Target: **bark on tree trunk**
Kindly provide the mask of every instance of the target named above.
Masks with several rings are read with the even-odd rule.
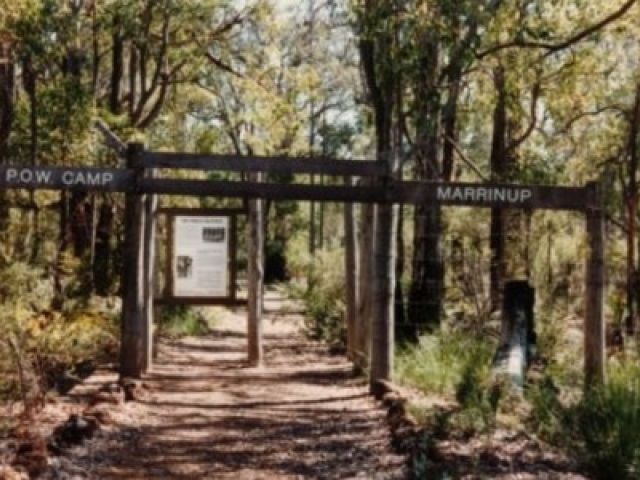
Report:
[[[414,247],[412,271],[412,282],[409,295],[409,306],[408,311],[409,321],[412,327],[411,334],[414,340],[424,331],[429,331],[439,326],[444,290],[444,265],[441,242],[442,230],[441,208],[437,206],[416,205],[414,213]]]
[[[89,194],[86,192],[81,192],[73,191],[70,197],[70,211],[71,215],[70,222],[70,226],[74,255],[78,257],[82,257],[88,252],[91,247],[91,225],[92,211],[91,204],[89,200]]]
[[[626,328],[628,336],[636,333],[638,310],[637,312],[638,284],[638,270],[636,270],[636,251],[638,191],[637,171],[638,167],[638,145],[637,139],[640,126],[640,83],[636,88],[634,107],[631,116],[629,129],[628,150],[629,158],[628,162],[626,194],[627,225],[626,236],[627,247],[626,270],[626,295],[627,307]]]
[[[99,211],[98,220],[96,229],[95,258],[93,265],[93,274],[95,291],[97,295],[108,296],[111,285],[112,259],[111,237],[114,226],[114,207],[110,200],[105,196]]]
[[[402,283],[402,278],[404,270],[405,253],[404,244],[404,237],[403,233],[404,221],[403,214],[404,212],[403,205],[399,205],[397,211],[396,245],[395,280],[395,292],[394,296],[395,300],[395,330],[397,339],[404,340],[408,339],[407,333],[411,331],[408,328],[404,302],[404,295]]]
[[[493,124],[492,143],[490,157],[491,178],[495,181],[504,180],[506,165],[506,137],[507,121],[505,81],[503,68],[499,66],[494,69],[494,80],[497,97],[493,115]],[[505,258],[505,242],[504,238],[505,210],[500,208],[491,208],[490,235],[490,250],[491,254],[490,273],[490,304],[491,312],[499,309],[501,305],[501,291],[506,271]]]
[[[11,52],[9,46],[7,50],[0,52],[0,57],[6,59],[6,63],[0,65],[0,163],[4,164],[7,159],[8,142],[14,119],[15,108],[14,103],[15,75],[15,70]]]

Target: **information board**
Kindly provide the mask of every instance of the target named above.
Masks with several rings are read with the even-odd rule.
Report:
[[[229,295],[228,267],[230,224],[228,216],[174,216],[173,272],[173,297],[225,297]]]

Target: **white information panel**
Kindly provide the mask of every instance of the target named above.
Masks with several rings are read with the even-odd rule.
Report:
[[[173,296],[178,297],[228,297],[228,260],[229,238],[229,217],[223,216],[174,216]]]

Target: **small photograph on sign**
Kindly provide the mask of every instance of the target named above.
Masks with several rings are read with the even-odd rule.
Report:
[[[193,274],[193,258],[189,256],[177,256],[176,263],[176,273],[179,278],[190,278]]]
[[[202,230],[202,238],[203,242],[212,243],[221,243],[225,241],[225,235],[226,229],[223,227],[204,227]]]

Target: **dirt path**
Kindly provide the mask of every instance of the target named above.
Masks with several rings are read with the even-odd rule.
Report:
[[[245,312],[226,313],[212,333],[204,337],[162,343],[157,363],[145,381],[148,391],[144,400],[127,403],[120,407],[112,425],[101,430],[95,438],[71,450],[59,460],[58,470],[75,471],[83,478],[112,479],[237,479],[334,478],[405,479],[404,458],[393,453],[383,412],[368,395],[363,381],[352,376],[349,364],[344,357],[329,355],[323,346],[308,341],[300,334],[301,316],[290,312],[290,306],[270,293],[267,299],[264,329],[266,344],[266,367],[262,369],[245,367]],[[108,379],[109,375],[96,375],[74,393],[78,398]]]

